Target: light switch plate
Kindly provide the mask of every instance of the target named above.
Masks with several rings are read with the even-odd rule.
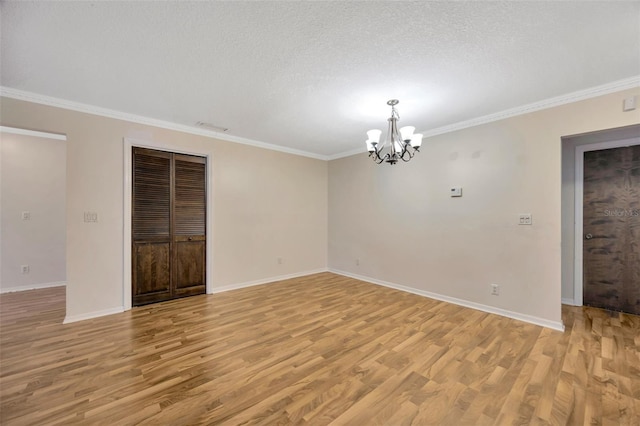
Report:
[[[532,215],[530,214],[520,214],[519,217],[519,225],[532,225]]]
[[[630,96],[632,97],[625,98],[623,102],[623,111],[627,112],[628,111],[632,111],[636,109],[636,96]]]
[[[450,196],[453,197],[461,197],[462,195],[462,187],[451,187],[450,192]]]

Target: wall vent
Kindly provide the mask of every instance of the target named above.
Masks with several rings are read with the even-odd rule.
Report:
[[[224,127],[218,126],[215,125],[207,122],[199,121],[197,123],[196,121],[196,126],[200,127],[205,128],[219,132],[225,132],[230,129]]]

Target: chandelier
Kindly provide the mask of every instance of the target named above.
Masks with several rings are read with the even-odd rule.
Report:
[[[393,99],[386,103],[392,107],[391,117],[387,120],[389,121],[387,137],[384,143],[380,144],[381,130],[374,129],[367,132],[368,139],[366,144],[369,155],[377,165],[386,162],[393,165],[397,163],[400,159],[407,163],[418,152],[422,142],[423,134],[414,134],[415,127],[411,126],[402,127],[398,131],[397,122],[400,117],[394,106],[400,101]]]

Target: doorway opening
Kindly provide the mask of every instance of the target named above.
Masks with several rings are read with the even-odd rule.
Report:
[[[585,259],[583,255],[584,245],[586,235],[584,231],[584,159],[586,153],[624,147],[640,145],[640,125],[634,125],[586,134],[562,137],[562,303],[577,306],[582,306],[584,302],[584,263]]]
[[[1,239],[0,250],[0,292],[4,293],[65,286],[67,281],[66,264],[66,135],[0,126],[0,161],[1,165],[0,228]]]
[[[176,156],[190,156],[203,158],[204,164],[206,200],[204,216],[204,236],[193,237],[189,242],[189,235],[177,235],[178,240],[186,239],[184,242],[176,240],[175,249],[181,244],[188,251],[193,250],[193,242],[201,246],[204,252],[204,268],[205,294],[213,294],[212,275],[213,240],[212,235],[213,213],[212,202],[213,198],[212,191],[212,155],[208,152],[193,150],[186,150],[176,144],[153,141],[148,141],[125,138],[123,142],[124,166],[124,204],[123,219],[124,223],[123,232],[123,304],[124,310],[129,310],[133,305],[133,258],[135,253],[132,249],[134,240],[132,236],[133,228],[133,178],[134,168],[133,149],[138,148],[167,152]],[[181,290],[177,290],[178,294],[186,288],[196,287],[191,285],[197,280],[197,268],[175,265],[173,271],[178,271],[181,267],[185,273],[187,285]],[[153,301],[141,301],[142,305]]]
[[[136,306],[205,293],[206,211],[206,158],[163,151],[133,147],[132,240],[132,303]]]

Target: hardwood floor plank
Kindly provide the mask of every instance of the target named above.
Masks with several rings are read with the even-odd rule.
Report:
[[[133,424],[210,425],[417,425],[600,424],[637,425],[640,414],[640,317],[590,308],[563,306],[564,333],[328,273],[324,273],[213,295],[203,295],[140,307],[124,313],[63,325],[66,300],[63,287],[0,295],[0,421],[1,425]]]

